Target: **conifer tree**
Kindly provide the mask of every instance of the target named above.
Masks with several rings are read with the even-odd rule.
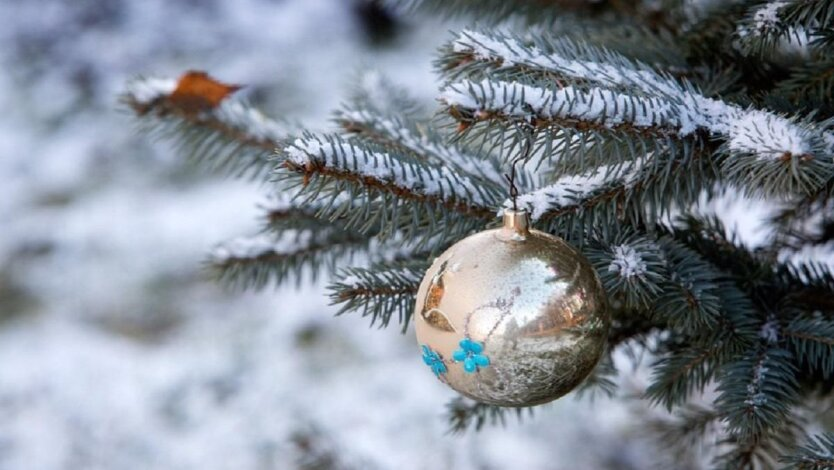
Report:
[[[639,348],[653,358],[651,381],[643,400],[674,415],[676,424],[664,427],[665,437],[677,445],[715,433],[716,468],[834,468],[834,433],[809,431],[808,409],[831,396],[834,379],[834,275],[825,259],[798,254],[823,253],[834,231],[834,0],[749,1],[603,0],[405,0],[390,7],[476,19],[481,26],[456,32],[437,54],[438,108],[427,110],[382,77],[367,75],[347,104],[332,115],[341,132],[321,135],[293,128],[226,94],[234,90],[204,76],[200,85],[189,89],[172,79],[144,78],[131,82],[123,98],[149,130],[175,140],[188,155],[206,167],[264,182],[274,195],[264,212],[261,235],[231,241],[211,254],[211,265],[224,282],[255,289],[312,275],[328,275],[333,302],[381,327],[408,328],[418,285],[432,258],[466,235],[495,224],[499,212],[510,204],[505,176],[515,158],[526,156],[517,169],[518,204],[530,212],[536,227],[567,239],[589,257],[606,287],[613,316],[607,355],[581,389],[611,393],[617,371],[610,357],[619,348]],[[704,201],[726,194],[766,201],[776,207],[766,244],[747,247],[714,216],[702,216]],[[457,399],[448,406],[453,427],[459,430],[505,419],[506,410]],[[706,404],[693,403],[710,391]]]

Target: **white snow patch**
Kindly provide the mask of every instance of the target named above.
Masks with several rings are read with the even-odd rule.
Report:
[[[455,172],[450,167],[423,166],[401,161],[386,153],[370,151],[339,139],[323,141],[316,137],[306,137],[297,139],[285,149],[287,159],[297,165],[302,166],[317,161],[329,167],[353,172],[404,188],[414,192],[446,199],[456,199],[471,202],[475,205],[488,206],[489,202],[484,197],[476,182]]]
[[[156,77],[143,78],[136,79],[129,82],[126,87],[126,93],[139,103],[147,104],[159,98],[170,95],[176,89],[177,83],[177,79]]]
[[[555,53],[545,53],[537,48],[520,43],[511,37],[499,34],[491,36],[468,30],[461,33],[453,45],[456,51],[473,53],[479,58],[487,60],[501,60],[504,66],[522,64],[612,88],[633,88],[650,97],[637,96],[606,89],[592,89],[587,92],[576,90],[569,86],[555,91],[508,82],[486,80],[476,83],[465,80],[448,86],[441,92],[441,99],[451,106],[504,112],[511,115],[526,116],[532,111],[546,117],[574,118],[614,125],[627,122],[639,127],[666,126],[674,127],[683,137],[701,129],[727,138],[732,150],[754,154],[765,160],[780,158],[785,155],[804,155],[810,151],[809,132],[789,119],[770,112],[746,109],[698,94],[671,78],[664,77],[651,70],[627,63],[612,65],[571,59]],[[823,137],[830,140],[834,137],[828,134]]]
[[[527,209],[532,221],[539,220],[545,213],[577,204],[589,195],[606,185],[621,184],[626,188],[635,183],[640,170],[643,164],[643,159],[627,164],[614,167],[610,166],[602,166],[584,174],[563,176],[553,183],[533,191],[520,195],[517,199],[517,205]],[[512,199],[506,199],[503,205],[504,209],[512,207]]]
[[[759,332],[759,337],[769,343],[776,343],[779,339],[779,322],[775,319],[770,319],[763,324]]]
[[[776,27],[780,20],[778,16],[780,10],[789,4],[787,1],[771,1],[766,4],[755,11],[753,15],[754,25],[755,29],[759,31]]]
[[[479,176],[496,183],[504,184],[502,173],[487,161],[476,156],[463,153],[457,147],[447,144],[440,144],[423,135],[416,135],[401,122],[379,116],[367,110],[343,111],[342,116],[346,119],[381,129],[388,134],[396,138],[401,145],[420,154],[432,157],[437,164],[451,164],[466,172]]]
[[[642,277],[646,274],[647,267],[640,254],[635,248],[629,245],[624,244],[614,247],[614,257],[608,267],[608,271],[618,273],[622,278]]]

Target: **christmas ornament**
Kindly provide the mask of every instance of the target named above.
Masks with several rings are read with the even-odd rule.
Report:
[[[426,274],[418,290],[415,313],[417,338],[426,364],[438,378],[460,393],[480,402],[502,406],[531,406],[551,401],[573,390],[593,369],[604,350],[610,318],[606,306],[606,297],[596,273],[584,257],[560,238],[530,228],[526,211],[505,210],[503,227],[478,233],[458,242],[437,258]]]

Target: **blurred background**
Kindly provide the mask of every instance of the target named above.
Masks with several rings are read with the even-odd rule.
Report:
[[[187,69],[206,70],[222,81],[248,85],[242,93],[269,114],[315,129],[329,129],[328,117],[360,72],[379,71],[431,106],[438,87],[430,66],[434,51],[460,24],[422,17],[402,17],[361,0],[5,0],[0,3],[0,255],[0,469],[438,469],[566,469],[647,468],[655,451],[646,436],[645,410],[636,410],[627,394],[640,386],[640,371],[629,372],[619,399],[564,398],[523,420],[460,435],[449,434],[444,407],[455,395],[424,369],[411,330],[402,335],[395,329],[375,330],[361,317],[333,317],[320,281],[258,294],[227,291],[209,279],[202,264],[216,243],[258,230],[258,208],[267,192],[255,183],[219,177],[188,167],[175,149],[138,132],[130,113],[119,107],[118,96],[127,81],[138,75],[178,76]]]

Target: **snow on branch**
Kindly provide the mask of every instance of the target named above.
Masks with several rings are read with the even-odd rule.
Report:
[[[600,88],[586,90],[570,86],[553,90],[515,82],[493,81],[486,79],[479,82],[466,80],[446,86],[439,98],[453,109],[470,111],[476,120],[490,118],[497,114],[518,119],[529,120],[533,117],[543,120],[556,120],[574,123],[579,128],[582,124],[613,128],[622,127],[637,128],[641,130],[673,133],[684,126],[669,101],[659,98],[644,98]],[[695,129],[687,129],[690,133]]]
[[[426,267],[425,262],[419,263],[379,263],[366,268],[348,268],[340,273],[340,278],[328,286],[333,304],[341,304],[339,314],[351,311],[359,311],[363,317],[370,316],[372,325],[378,321],[381,327],[386,327],[396,314],[403,333],[407,329],[411,316],[419,284]]]
[[[383,116],[370,110],[361,108],[344,110],[338,113],[337,119],[348,132],[358,133],[386,145],[401,146],[438,165],[450,165],[464,172],[482,178],[488,182],[504,186],[504,181],[501,171],[493,162],[465,152],[457,146],[443,143],[426,132],[420,132],[417,127],[397,117],[391,117]]]
[[[268,117],[260,111],[235,98],[226,98],[202,101],[192,96],[185,98],[177,94],[180,87],[176,80],[163,78],[141,78],[132,81],[127,85],[123,100],[136,114],[158,130],[174,130],[171,134],[183,144],[192,149],[195,158],[212,163],[215,167],[228,168],[233,171],[244,172],[253,168],[257,174],[271,167],[270,158],[279,144],[292,130]],[[202,145],[209,140],[213,145]]]
[[[831,139],[830,134],[771,112],[747,109],[704,96],[694,90],[692,86],[614,53],[571,42],[565,39],[549,44],[547,51],[507,34],[464,30],[451,46],[456,54],[468,55],[473,60],[489,62],[499,69],[520,68],[524,76],[539,73],[589,90],[580,96],[586,104],[593,93],[606,99],[606,110],[609,114],[613,105],[626,98],[646,109],[629,118],[618,109],[613,116],[589,116],[610,123],[630,122],[638,126],[657,121],[646,121],[646,117],[664,116],[666,124],[676,127],[682,137],[701,129],[732,142],[731,150],[755,155],[764,159],[782,159],[789,157],[823,156],[832,146],[824,149],[815,141]],[[464,81],[449,85],[440,98],[450,98],[449,105],[453,104],[461,93],[471,95],[470,99],[457,103],[464,108],[472,104],[472,97],[490,95],[490,103],[479,102],[482,111],[510,108],[505,102],[510,95],[516,102],[522,97],[512,89],[522,84],[483,80],[479,83]],[[573,98],[577,93],[572,85],[556,90],[528,88],[527,92],[544,100],[552,95],[557,98]],[[599,95],[591,85],[612,90]],[[771,18],[763,12],[761,22]],[[465,65],[468,61],[458,57],[458,62]],[[534,112],[538,109],[534,106],[527,113]],[[556,100],[556,109],[563,105]],[[651,98],[660,99],[652,103]],[[598,113],[603,110],[597,105]]]
[[[177,80],[172,78],[152,77],[131,80],[126,86],[126,93],[127,97],[140,106],[147,106],[173,93],[177,85]]]
[[[652,304],[662,290],[661,286],[669,274],[667,268],[665,259],[655,239],[625,229],[608,241],[594,237],[584,250],[588,258],[597,270],[611,298],[623,302],[626,308],[645,308]]]
[[[638,278],[642,277],[646,274],[647,268],[646,264],[643,260],[641,254],[632,246],[626,244],[622,244],[614,247],[614,256],[607,269],[610,272],[616,273],[621,277],[628,279],[636,277]]]
[[[310,273],[313,278],[325,271],[331,271],[339,260],[347,258],[359,250],[367,249],[370,242],[369,238],[355,233],[332,228],[318,228],[314,229],[288,229],[275,233],[266,233],[250,237],[239,237],[216,247],[210,255],[209,263],[220,279],[231,284],[245,288],[261,288],[270,283],[277,285],[290,277],[300,282],[305,272]]]
[[[770,1],[752,9],[745,20],[738,24],[735,31],[735,47],[746,54],[771,55],[775,52],[807,54],[811,39],[809,29],[794,21],[787,20],[786,14],[792,7],[796,7],[799,2],[775,1]]]
[[[781,348],[771,346],[727,365],[723,368],[719,381],[718,390],[720,394],[716,401],[717,408],[727,423],[729,432],[745,441],[759,439],[785,420],[792,404],[796,401],[798,384],[796,378],[797,370],[791,353]]]
[[[284,148],[285,164],[290,170],[304,175],[306,181],[317,175],[354,183],[373,190],[395,194],[398,198],[438,204],[457,211],[481,217],[491,217],[493,212],[490,208],[497,205],[500,196],[498,191],[479,185],[477,180],[457,172],[447,166],[432,165],[426,162],[420,162],[410,158],[345,140],[337,136],[321,136],[307,135],[295,140]]]
[[[474,121],[498,118],[527,120],[553,120],[583,130],[601,127],[684,137],[703,131],[726,140],[728,150],[736,154],[752,155],[765,162],[782,161],[796,158],[802,161],[814,159],[817,152],[822,159],[829,146],[823,143],[831,138],[793,120],[767,111],[746,109],[688,91],[673,99],[657,96],[636,96],[601,88],[582,89],[571,86],[553,89],[512,82],[485,80],[477,82],[465,80],[448,85],[441,93],[440,99],[448,105],[453,115],[470,116]]]
[[[673,79],[661,75],[648,67],[633,62],[619,54],[575,43],[563,38],[549,45],[552,51],[544,51],[538,46],[526,43],[513,36],[499,32],[486,34],[471,30],[463,30],[453,42],[452,50],[456,53],[481,61],[489,62],[500,68],[520,67],[554,75],[561,79],[594,83],[609,88],[630,88],[653,94],[674,95],[683,90]]]
[[[567,213],[579,211],[615,197],[625,192],[638,182],[638,176],[641,169],[643,160],[638,160],[627,164],[596,168],[584,174],[563,176],[551,184],[530,192],[518,196],[517,204],[528,211],[533,221],[560,216]],[[512,207],[512,199],[507,199],[504,203],[505,208]]]

